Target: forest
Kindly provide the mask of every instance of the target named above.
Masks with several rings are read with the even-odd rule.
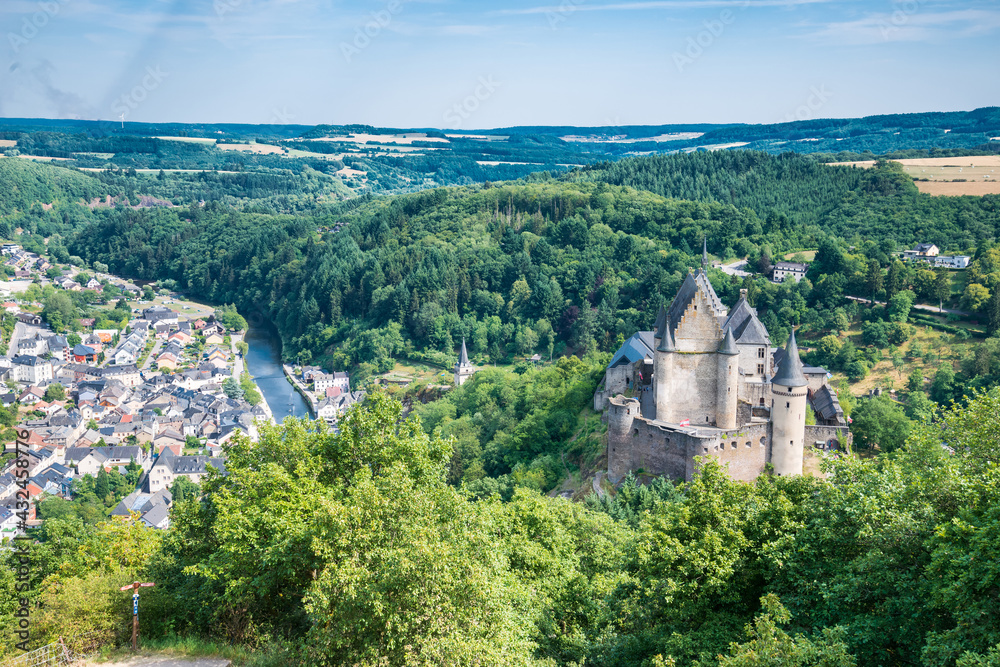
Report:
[[[463,338],[481,371],[457,389],[376,390],[333,431],[295,419],[264,430],[259,444],[240,439],[228,451],[227,476],[212,475],[197,492],[179,488],[169,532],[104,518],[129,482],[95,479],[81,503],[42,503],[43,526],[33,531],[31,600],[38,642],[88,629],[121,643],[129,621],[118,587],[139,577],[163,583],[144,598],[151,641],[195,637],[249,648],[256,664],[793,665],[992,665],[1000,663],[998,528],[996,409],[1000,406],[1000,197],[929,197],[887,159],[868,170],[826,165],[804,154],[730,151],[627,158],[571,170],[387,196],[352,196],[321,170],[141,174],[129,168],[88,172],[4,158],[0,167],[0,234],[65,263],[171,286],[214,304],[233,304],[252,326],[275,324],[287,360],[349,370],[358,389],[404,360],[449,369]],[[713,268],[708,277],[727,306],[745,289],[776,345],[798,326],[806,359],[857,383],[887,360],[935,370],[927,380],[916,367],[892,399],[842,396],[859,455],[828,458],[825,479],[762,477],[753,484],[735,483],[709,462],[685,485],[639,477],[601,495],[578,486],[601,468],[603,426],[589,405],[610,353],[637,330],[645,330],[700,259],[703,240],[714,262],[746,258],[754,275],[740,279]],[[114,291],[65,294],[29,287],[52,326],[75,332],[94,299],[117,300]],[[974,257],[962,276],[897,259],[898,251],[920,241]],[[803,282],[775,285],[763,275],[776,260],[808,250],[816,255]],[[946,303],[972,312],[968,322],[934,318],[914,306]],[[15,579],[0,568],[0,614],[14,613]],[[931,332],[955,353],[925,344]],[[10,635],[2,636],[0,652],[13,650]],[[111,196],[114,206],[82,205]]]
[[[825,463],[829,478],[763,476],[752,484],[733,482],[716,464],[706,463],[690,483],[639,485],[628,479],[616,495],[575,503],[520,487],[508,498],[476,495],[447,483],[454,440],[424,433],[417,416],[401,419],[402,404],[379,391],[345,418],[338,433],[295,420],[265,429],[257,445],[241,438],[228,450],[227,475],[210,474],[198,496],[178,502],[170,531],[155,531],[122,519],[88,524],[73,516],[45,521],[31,550],[33,628],[40,641],[86,629],[123,642],[129,630],[126,599],[117,587],[135,580],[158,582],[143,598],[146,641],[192,634],[254,648],[253,665],[370,665],[910,665],[974,667],[997,664],[1000,652],[996,587],[1000,579],[996,421],[1000,394],[995,390],[946,411],[938,423],[918,426],[900,450],[877,458],[834,457]],[[11,614],[17,602],[13,562],[0,568],[0,613]],[[12,635],[3,633],[0,647],[11,650]]]

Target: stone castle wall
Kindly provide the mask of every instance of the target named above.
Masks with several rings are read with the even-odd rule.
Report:
[[[694,476],[696,469],[695,456],[712,456],[728,467],[730,476],[738,480],[751,481],[761,474],[770,458],[770,423],[756,423],[725,431],[712,428],[682,427],[655,422],[639,415],[639,400],[619,396],[610,399],[608,413],[608,478],[613,483],[618,483],[631,471],[642,471],[650,474],[667,476],[675,480],[688,481]]]

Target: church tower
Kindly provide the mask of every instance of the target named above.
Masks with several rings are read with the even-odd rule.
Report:
[[[454,382],[455,386],[460,386],[470,377],[474,374],[475,368],[469,361],[466,345],[465,338],[463,337],[459,361],[457,363],[454,370]]]
[[[807,398],[807,383],[802,367],[793,330],[789,337],[785,352],[775,375],[771,380],[773,401],[771,410],[772,434],[771,461],[776,473],[780,475],[801,475],[803,468],[805,417]]]

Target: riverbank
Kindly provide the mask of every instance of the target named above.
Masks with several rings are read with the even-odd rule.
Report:
[[[318,413],[318,407],[315,399],[294,375],[294,368],[284,363],[282,366],[284,374],[298,392],[307,401],[311,415],[314,419]]]
[[[291,389],[281,368],[281,343],[276,334],[264,326],[249,329],[243,339],[247,344],[248,350],[244,360],[245,367],[252,376],[271,415],[271,419],[276,423],[281,423],[287,416],[309,417],[310,404]]]

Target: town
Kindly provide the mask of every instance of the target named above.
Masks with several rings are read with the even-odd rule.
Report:
[[[13,243],[3,243],[4,269],[13,280],[0,283],[6,354],[0,358],[0,379],[7,384],[0,400],[5,412],[5,425],[26,433],[29,507],[25,516],[18,504],[14,457],[4,462],[0,475],[0,538],[11,538],[43,522],[37,506],[47,498],[74,499],[80,491],[92,491],[100,502],[124,496],[106,513],[126,518],[134,516],[151,529],[169,528],[169,512],[177,485],[191,490],[212,468],[225,475],[224,445],[240,432],[256,441],[258,423],[276,421],[266,401],[245,367],[245,322],[231,307],[209,312],[194,304],[185,304],[176,293],[161,294],[162,304],[151,303],[156,295],[150,286],[143,288],[106,273],[97,273],[81,283],[76,267],[58,268],[41,256]],[[57,333],[36,311],[43,305],[31,298],[46,287],[73,292],[88,290],[112,295],[107,301],[117,304],[108,319],[127,324],[100,329],[97,318],[78,318],[82,332]],[[348,373],[326,373],[314,366],[303,370],[309,389],[301,385],[315,415],[334,425],[349,406],[363,399],[364,392],[350,392]],[[134,300],[142,308],[128,308],[126,299]],[[116,313],[128,311],[119,321]]]

